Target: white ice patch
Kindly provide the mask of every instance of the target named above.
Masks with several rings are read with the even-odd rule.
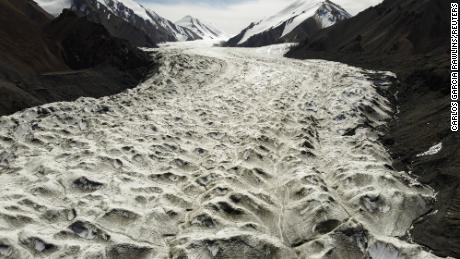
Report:
[[[379,242],[371,246],[368,251],[372,259],[406,259],[406,257],[400,254],[400,252],[394,247],[390,245],[383,243]]]
[[[36,3],[46,11],[50,14],[54,16],[58,16],[62,11],[63,9],[70,8],[71,6],[71,0],[35,0]]]
[[[292,47],[296,45],[295,43],[284,43],[282,44],[276,44],[263,47],[255,48],[255,52],[262,55],[265,55],[273,57],[283,57],[290,49]]]
[[[442,142],[439,143],[431,147],[427,151],[416,155],[416,157],[430,156],[435,155],[441,151],[443,146],[442,143]]]

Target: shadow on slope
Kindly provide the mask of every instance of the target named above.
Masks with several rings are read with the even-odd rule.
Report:
[[[142,51],[130,45],[125,41],[112,37],[103,26],[78,17],[70,11],[65,11],[55,20],[33,2],[29,0],[6,0],[0,2],[0,33],[2,40],[0,44],[0,115],[10,114],[29,107],[56,101],[70,101],[82,96],[97,97],[114,94],[137,85],[154,66],[152,58]]]

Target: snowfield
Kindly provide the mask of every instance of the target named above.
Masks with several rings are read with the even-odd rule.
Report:
[[[136,88],[114,96],[98,99],[82,98],[74,102],[56,103],[26,110],[0,119],[0,258],[202,258],[280,258],[333,258],[350,259],[437,258],[411,242],[407,232],[414,221],[428,212],[434,199],[432,190],[420,184],[407,173],[393,171],[390,156],[378,139],[392,112],[388,100],[378,94],[388,87],[392,73],[368,71],[333,62],[292,60],[280,57],[286,45],[255,49],[216,48],[188,43],[170,45],[151,53],[161,59],[161,67],[158,73]]]

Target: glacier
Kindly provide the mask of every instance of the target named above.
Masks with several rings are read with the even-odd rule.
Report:
[[[393,111],[389,101],[379,92],[387,87],[394,75],[388,72],[370,71],[338,63],[318,60],[299,61],[281,57],[286,45],[249,49],[208,47],[204,44],[175,43],[149,53],[162,61],[160,70],[139,86],[119,94],[98,99],[81,98],[73,102],[54,103],[28,109],[0,119],[0,256],[8,258],[242,258],[350,258],[438,258],[405,237],[413,222],[429,211],[434,199],[433,190],[417,182],[409,173],[392,170],[392,160],[379,138]],[[382,80],[372,81],[377,76]]]

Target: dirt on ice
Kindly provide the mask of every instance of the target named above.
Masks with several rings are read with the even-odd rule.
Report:
[[[301,61],[281,57],[287,47],[283,45],[254,49],[216,48],[188,43],[166,46],[151,53],[162,61],[159,72],[138,87],[117,95],[98,99],[82,98],[74,102],[56,103],[33,108],[0,119],[0,258],[201,258],[248,258],[335,258],[346,259],[437,258],[412,242],[408,231],[415,220],[429,212],[434,200],[434,191],[419,183],[408,173],[394,171],[390,156],[378,139],[392,114],[389,102],[380,93],[386,91],[394,75],[382,72],[368,71],[338,63],[315,60]]]

